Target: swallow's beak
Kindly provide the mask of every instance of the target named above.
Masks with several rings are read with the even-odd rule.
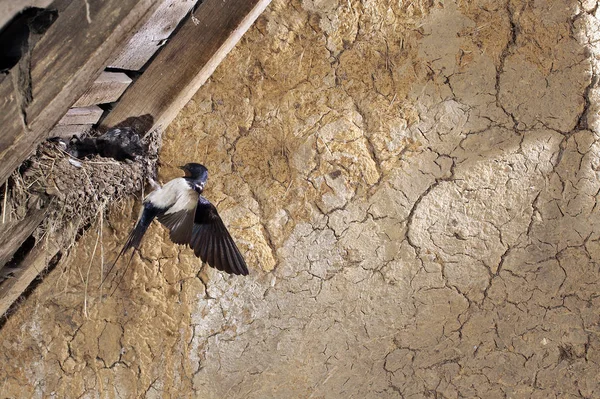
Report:
[[[185,171],[186,169],[186,167],[184,166],[178,166],[178,168]]]

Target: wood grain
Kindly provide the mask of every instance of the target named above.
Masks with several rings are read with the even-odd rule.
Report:
[[[124,46],[134,33],[154,12],[158,4],[151,0],[104,0],[100,1],[74,1],[61,10],[57,20],[40,39],[30,53],[30,69],[24,67],[24,71],[30,70],[31,85],[23,84],[28,80],[26,72],[20,72],[22,65],[15,66],[0,82],[0,124],[2,131],[0,138],[0,185],[22,163],[43,139],[47,138],[50,130],[99,75],[116,50]]]
[[[85,125],[58,125],[53,128],[47,137],[53,138],[54,137],[59,137],[65,139],[71,139],[74,135],[78,137],[90,131],[94,126],[90,124]]]
[[[110,67],[115,68],[129,70],[140,70],[163,45],[184,17],[199,0],[162,0],[160,5],[154,14],[134,36],[110,64]]]
[[[206,0],[195,10],[194,19],[188,18],[179,31],[170,40],[138,79],[125,93],[119,102],[103,121],[100,129],[105,129],[131,116],[150,114],[154,119],[153,129],[164,129],[204,83],[227,54],[270,2],[270,0]]]
[[[3,282],[0,286],[0,315],[4,314],[12,304],[24,291],[29,285],[48,265],[50,261],[60,250],[56,242],[59,242],[53,237],[49,237],[48,239],[36,245],[25,257],[19,265],[19,270],[15,273],[15,277],[9,279]]]
[[[131,83],[132,79],[128,77],[125,73],[117,72],[108,72],[104,71],[100,75],[93,83],[73,105],[75,107],[84,107],[99,104],[111,103],[117,101],[119,98]]]
[[[96,105],[86,107],[72,108],[67,111],[67,112],[61,119],[58,123],[58,125],[74,125],[93,124],[97,123],[100,119],[104,111]]]
[[[8,222],[5,224],[0,224],[0,268],[2,268],[12,257],[26,239],[32,234],[34,230],[42,221],[46,214],[46,210],[35,210],[28,213],[25,219],[18,221]]]

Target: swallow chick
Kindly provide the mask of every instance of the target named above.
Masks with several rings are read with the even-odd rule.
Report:
[[[248,275],[248,270],[244,259],[218,213],[216,207],[201,195],[208,178],[208,171],[205,166],[197,163],[189,163],[179,168],[185,172],[185,177],[176,178],[155,190],[145,197],[140,215],[136,224],[130,233],[122,249],[107,273],[108,275],[119,258],[131,248],[139,249],[142,238],[150,225],[155,218],[170,230],[170,239],[175,243],[189,246],[194,250],[194,254],[210,266],[229,274]]]

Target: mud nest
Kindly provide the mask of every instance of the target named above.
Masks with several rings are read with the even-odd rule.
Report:
[[[160,133],[152,132],[140,139],[145,149],[145,155],[121,162],[96,155],[83,159],[76,158],[66,152],[64,144],[47,141],[41,144],[36,151],[11,177],[4,195],[2,214],[3,220],[21,220],[32,210],[43,208],[47,210],[47,217],[34,233],[36,241],[49,233],[61,232],[56,236],[62,241],[58,244],[64,248],[71,246],[76,239],[78,233],[92,222],[106,206],[122,198],[136,194],[142,191],[147,178],[155,179],[160,145]]]

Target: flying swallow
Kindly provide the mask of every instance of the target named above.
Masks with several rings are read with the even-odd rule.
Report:
[[[154,218],[170,230],[170,239],[175,243],[189,246],[194,250],[194,254],[210,266],[229,274],[248,275],[248,271],[246,263],[218,213],[216,207],[201,195],[208,178],[208,171],[205,166],[195,163],[189,163],[179,168],[185,172],[185,177],[175,178],[152,192],[143,200],[143,207],[135,227],[131,231],[122,249],[107,273],[108,275],[120,257],[131,248],[139,249],[143,237]]]

